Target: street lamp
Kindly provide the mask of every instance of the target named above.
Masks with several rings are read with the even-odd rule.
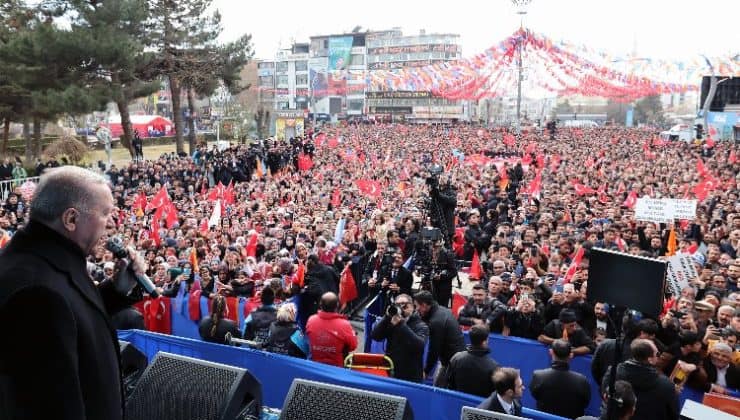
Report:
[[[516,118],[516,129],[518,135],[521,131],[520,111],[521,109],[521,92],[523,77],[522,50],[522,40],[521,38],[517,40],[518,59],[517,66],[518,70],[517,87]],[[528,7],[532,0],[511,0],[517,10],[516,14],[520,15],[520,30],[523,30],[523,19],[527,12]]]

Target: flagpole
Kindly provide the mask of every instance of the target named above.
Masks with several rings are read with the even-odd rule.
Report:
[[[523,68],[522,43],[523,39],[520,36],[517,41],[518,58],[517,63],[518,74],[517,83],[516,119],[515,119],[517,135],[521,134],[521,95],[523,76]],[[512,2],[517,8],[517,14],[520,15],[520,35],[523,33],[524,29],[523,23],[524,17],[527,13],[527,8],[531,1],[532,0],[512,0]]]

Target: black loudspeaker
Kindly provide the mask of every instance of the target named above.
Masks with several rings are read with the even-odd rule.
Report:
[[[522,417],[516,416],[469,407],[464,406],[461,412],[461,420],[515,420],[528,419]]]
[[[125,407],[127,420],[150,420],[154,419],[181,420],[231,420],[251,418],[259,418],[262,404],[262,392],[261,385],[251,373],[245,369],[162,352],[159,352],[151,362],[140,379]]]
[[[594,247],[590,252],[587,297],[590,302],[606,302],[614,306],[621,306],[638,311],[656,318],[662,311],[667,263],[661,260],[636,256]]]
[[[280,420],[413,420],[413,414],[406,398],[351,388],[300,379],[295,379],[292,384],[284,403],[280,416]]]
[[[145,369],[148,362],[146,356],[129,342],[123,341],[119,341],[122,373],[122,379],[124,390],[124,395],[126,400],[130,397],[134,389]]]

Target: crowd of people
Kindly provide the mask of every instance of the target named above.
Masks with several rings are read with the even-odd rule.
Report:
[[[211,314],[200,322],[200,331],[205,340],[223,342],[226,333],[258,342],[266,350],[341,366],[346,355],[357,348],[357,340],[348,321],[339,313],[377,295],[391,308],[367,333],[385,341],[398,378],[419,382],[427,378],[438,385],[487,397],[483,407],[520,415],[519,398],[526,384],[541,410],[574,418],[582,415],[591,398],[586,379],[567,369],[570,357],[594,353],[592,373],[604,392],[611,385],[625,403],[618,409],[637,418],[677,418],[676,386],[666,378],[675,376],[676,366],[689,375],[685,385],[722,394],[740,386],[740,202],[738,192],[737,146],[726,142],[707,143],[663,142],[650,130],[615,128],[559,129],[554,138],[535,130],[516,137],[505,130],[462,125],[353,124],[321,127],[285,142],[270,139],[219,149],[202,145],[191,157],[172,154],[106,168],[104,174],[111,182],[115,207],[107,236],[117,235],[145,257],[149,277],[165,297],[196,291],[212,299]],[[699,274],[678,296],[667,295],[663,313],[622,316],[618,308],[588,299],[589,250],[594,246],[658,259],[670,252],[691,254]],[[489,332],[535,340],[549,346],[553,364],[524,384],[516,369],[498,366],[487,349]],[[635,219],[634,198],[698,198],[696,219],[659,224]],[[28,206],[20,192],[11,193],[0,208],[0,236],[12,237],[28,219]],[[242,330],[223,317],[225,296],[258,297],[261,301]],[[112,279],[115,256],[103,246],[105,237],[89,258],[88,269],[97,283]],[[473,293],[457,314],[448,310],[455,281],[469,267]],[[340,278],[349,274],[355,280],[358,295],[348,303],[340,289]],[[129,307],[113,320],[119,329],[140,325]],[[470,347],[465,347],[460,327],[469,329]],[[441,236],[427,237],[430,225],[440,229]],[[429,201],[452,207],[438,212]],[[621,360],[613,359],[617,345]]]

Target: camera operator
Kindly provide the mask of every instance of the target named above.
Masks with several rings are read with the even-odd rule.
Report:
[[[433,242],[430,259],[431,271],[430,278],[432,286],[432,292],[436,300],[441,306],[448,307],[452,296],[452,281],[457,275],[457,271],[453,254],[444,247],[441,239]]]
[[[440,166],[436,165],[429,170],[431,174],[426,181],[430,191],[430,198],[428,212],[432,225],[441,229],[446,243],[451,244],[455,228],[454,223],[454,213],[457,203],[457,194],[454,188],[449,182],[440,187],[439,174],[443,171]]]
[[[394,363],[394,378],[420,383],[423,379],[423,358],[424,348],[429,335],[429,328],[415,312],[411,296],[407,294],[400,294],[395,297],[395,303],[388,306],[386,313],[382,320],[372,328],[371,336],[375,340],[387,340],[386,349],[386,354]]]

